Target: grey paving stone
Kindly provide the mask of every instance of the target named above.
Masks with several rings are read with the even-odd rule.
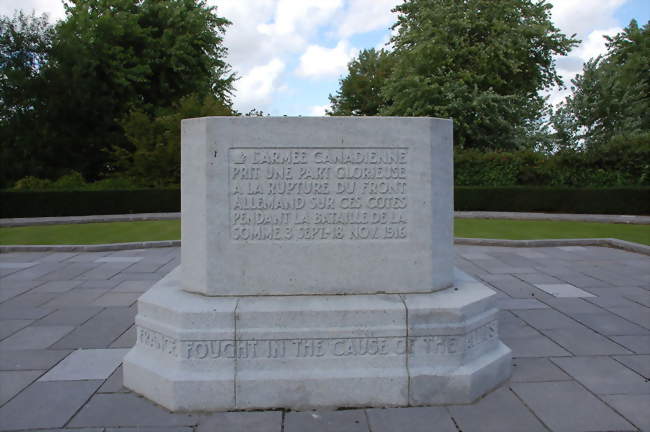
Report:
[[[635,294],[625,295],[625,299],[626,298],[642,305],[650,308],[650,292],[647,291],[643,293]]]
[[[513,382],[535,382],[572,380],[572,378],[563,371],[556,365],[546,358],[514,358],[511,380]]]
[[[591,391],[598,394],[650,394],[650,383],[641,376],[613,359],[608,357],[587,356],[589,357],[552,358],[552,361],[573,377]]]
[[[39,376],[46,371],[0,371],[0,406],[4,404],[39,377]]]
[[[472,405],[460,406],[449,406],[449,411],[461,430],[465,432],[494,432],[547,431],[544,427],[510,390],[506,388],[500,388]]]
[[[68,325],[77,326],[82,324],[94,316],[101,312],[103,308],[98,306],[88,306],[84,307],[71,307],[58,310],[39,320],[34,323],[35,326],[50,325]]]
[[[433,430],[437,432],[456,432],[457,430],[450,415],[444,407],[413,407],[406,408],[370,409],[366,410],[369,424],[372,432],[392,432],[402,430],[412,432],[429,432]]]
[[[87,350],[77,350],[73,352],[40,378],[39,381],[66,381],[89,380],[105,380],[110,376],[121,363],[129,349],[89,349]]]
[[[556,277],[561,280],[577,287],[582,288],[590,287],[594,288],[601,287],[611,287],[611,284],[601,280],[591,277],[573,271],[569,273],[557,274]]]
[[[511,275],[497,275],[501,278],[495,278],[487,275],[481,278],[495,288],[514,298],[538,298],[536,299],[553,298],[550,295],[538,289],[534,286],[523,281]]]
[[[543,303],[538,300],[534,299],[507,298],[507,299],[500,300],[496,303],[500,309],[512,310],[533,309],[544,309],[550,307]]]
[[[134,264],[131,262],[126,263],[123,262],[119,263],[106,263],[100,264],[96,267],[89,271],[77,277],[77,279],[109,279],[117,275],[121,272],[129,267]]]
[[[159,271],[154,273],[141,273],[121,272],[115,275],[112,279],[119,281],[125,281],[130,280],[134,281],[137,280],[141,280],[158,281],[168,273],[168,271],[163,272]],[[172,267],[175,268],[176,266]]]
[[[72,427],[129,427],[152,426],[192,426],[198,423],[198,417],[189,414],[171,413],[145,399],[130,393],[116,393],[112,394],[95,394],[74,417],[67,426]]]
[[[14,272],[9,275],[2,280],[3,282],[13,280],[31,280],[38,279],[60,268],[60,263],[40,263],[25,269]]]
[[[31,267],[37,264],[37,262],[0,262],[0,270],[13,270],[24,269],[30,267]]]
[[[141,260],[144,257],[128,256],[118,256],[112,255],[98,258],[93,262],[100,263],[135,263]]]
[[[630,354],[629,351],[616,343],[602,336],[587,328],[570,328],[566,329],[543,330],[542,332],[551,339],[573,354],[578,356],[589,355],[601,355]]]
[[[140,297],[141,293],[131,293],[109,292],[96,299],[93,303],[95,305],[104,307],[119,306],[129,306],[133,304]]]
[[[521,256],[532,259],[543,258],[547,257],[547,255],[543,253],[536,251],[528,249],[523,249],[521,250],[515,250],[514,253]]]
[[[28,280],[8,281],[4,279],[0,281],[0,303],[8,300],[19,295],[31,290],[36,287],[42,284],[42,281],[32,280]]]
[[[167,257],[164,262],[160,262],[160,260],[150,261],[152,260],[143,260],[134,264],[128,268],[128,271],[132,273],[151,273],[155,272],[163,266],[173,258]]]
[[[54,349],[100,348],[106,348],[129,328],[133,324],[135,311],[134,309],[120,307],[106,308],[101,312],[80,326],[76,328],[58,342],[51,347]]]
[[[49,293],[35,292],[32,291],[19,295],[9,300],[2,303],[2,308],[36,307],[40,307],[51,300],[58,295],[55,293]]]
[[[511,348],[513,357],[538,357],[561,356],[568,356],[572,354],[544,335],[538,334],[533,336],[512,338],[504,336],[502,336],[502,340],[507,346]]]
[[[62,262],[67,260],[79,254],[76,252],[51,252],[45,256],[40,259],[40,261],[45,262]]]
[[[628,295],[633,296],[645,292],[645,289],[637,286],[626,286],[622,287],[618,287],[600,288],[593,288],[589,287],[585,289],[599,297],[617,297],[623,299]],[[638,303],[631,300],[627,304],[623,304],[620,306],[629,306],[636,307],[640,305]],[[591,302],[593,298],[586,299]]]
[[[17,429],[58,428],[63,427],[99,386],[102,381],[80,381],[76,382],[40,382],[34,383],[15,397],[0,409],[0,429],[5,430]]]
[[[128,281],[123,281],[118,284],[113,290],[115,292],[130,292],[143,293],[147,291],[156,281],[146,280],[134,281],[126,280]]]
[[[8,350],[0,350],[0,370],[46,370],[56,364],[71,352],[67,350],[22,350],[18,351]]]
[[[28,325],[34,321],[32,320],[0,320],[0,340],[1,340],[7,337]]]
[[[123,386],[123,381],[122,366],[120,365],[111,375],[98,390],[98,393],[128,393],[131,391]]]
[[[632,355],[630,356],[615,356],[614,358],[618,361],[647,379],[650,379],[650,355]]]
[[[57,308],[62,308],[84,306],[90,305],[98,298],[109,291],[106,289],[93,289],[89,288],[87,289],[74,289],[60,295],[44,305],[44,307]]]
[[[621,293],[617,291],[617,288],[604,288],[600,287],[596,288],[588,287],[584,287],[583,289],[595,295],[597,297],[587,298],[583,299],[588,302],[599,306],[606,309],[612,306],[634,306],[637,305],[633,302],[623,298]]]
[[[572,317],[586,326],[601,334],[613,336],[626,335],[639,335],[650,334],[648,329],[632,323],[614,314],[602,311],[604,313],[594,314],[573,314]]]
[[[61,293],[66,292],[70,290],[79,286],[83,281],[67,280],[56,280],[52,281],[46,282],[36,288],[35,288],[33,292],[42,292]]]
[[[90,288],[94,288],[113,289],[121,282],[117,280],[95,279],[97,280],[92,279],[88,280],[82,280],[79,289]]]
[[[41,279],[50,281],[63,280],[71,280],[77,278],[77,277],[90,271],[94,268],[98,266],[98,264],[92,263],[66,262],[63,267],[60,264],[56,263],[58,267],[53,271],[39,277]]]
[[[511,312],[502,310],[499,313],[499,332],[503,337],[512,338],[519,338],[523,337],[540,336],[539,332],[522,320],[514,316]]]
[[[553,299],[545,300],[544,303],[553,308],[561,312],[572,316],[573,314],[580,313],[604,313],[605,311],[601,308],[591,303],[587,299],[577,298],[559,298],[557,299]]]
[[[550,284],[563,283],[562,281],[552,276],[548,275],[544,273],[526,273],[524,274],[517,274],[514,276],[521,280],[530,284]]]
[[[77,428],[73,429],[64,428],[62,429],[59,428],[55,429],[40,429],[33,431],[36,432],[105,432],[107,431],[103,428],[80,428],[82,429]]]
[[[136,341],[137,336],[135,326],[132,326],[120,336],[112,344],[111,342],[110,348],[130,348],[134,346]]]
[[[540,330],[572,328],[579,328],[584,327],[568,316],[552,309],[542,309],[540,310],[518,310],[514,312],[517,316],[535,328]]]
[[[290,412],[285,415],[285,425],[284,432],[368,432],[369,430],[364,411],[362,410],[348,410],[344,411],[303,412]]]
[[[0,351],[17,350],[27,350],[44,349],[50,346],[74,329],[74,326],[29,326],[4,339],[0,344]]]
[[[610,311],[628,320],[644,327],[650,330],[650,309],[643,306],[636,306],[634,307],[615,307],[609,308]]]
[[[102,431],[106,432],[193,432],[195,428],[189,427],[137,427],[135,428],[107,428]],[[75,431],[73,432],[79,431],[79,429],[75,429],[70,431]],[[81,430],[86,430],[85,428]],[[220,429],[216,431],[220,431]]]
[[[614,336],[610,339],[623,346],[629,350],[637,354],[650,354],[650,336]]]
[[[282,426],[282,413],[278,411],[268,411],[266,412],[242,412],[216,413],[200,421],[200,422],[195,432],[213,432],[217,431],[222,432],[281,432]]]
[[[574,381],[557,381],[555,382],[529,383],[513,383],[512,388],[515,392],[534,413],[543,422],[553,431],[625,431],[634,430],[633,426],[613,410]]]
[[[569,284],[535,284],[536,287],[556,297],[563,298],[591,297],[594,297],[594,295]]]
[[[629,421],[644,432],[650,431],[650,395],[609,395],[604,397],[605,401],[619,412]]]
[[[69,262],[93,262],[100,257],[106,256],[110,253],[105,251],[103,252],[82,252],[78,253],[73,257],[66,260]]]

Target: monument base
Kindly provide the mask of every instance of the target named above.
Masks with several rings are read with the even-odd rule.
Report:
[[[481,283],[458,271],[454,287],[428,294],[395,294],[316,296],[208,297],[181,290],[180,272],[178,267],[146,292],[138,301],[137,343],[123,360],[124,386],[174,411],[219,411],[236,409],[370,407],[470,403],[506,380],[511,373],[511,351],[499,340],[494,292]]]

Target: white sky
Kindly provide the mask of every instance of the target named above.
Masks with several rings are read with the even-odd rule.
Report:
[[[273,115],[323,115],[328,105],[328,95],[338,89],[338,79],[345,74],[347,62],[357,54],[360,49],[381,46],[389,39],[389,28],[395,20],[391,10],[399,0],[208,0],[209,4],[217,6],[218,13],[234,23],[226,31],[225,44],[229,50],[229,62],[240,78],[236,83],[235,107],[244,113],[255,107]],[[605,51],[603,35],[614,35],[634,17],[643,25],[650,17],[650,0],[549,0],[553,5],[553,21],[567,35],[575,34],[584,42],[568,56],[557,60],[558,70],[567,82],[580,70],[585,61]],[[0,4],[0,14],[8,15],[18,8],[49,14],[52,21],[64,16],[61,0],[3,0]],[[559,102],[567,92],[555,90],[549,93],[553,102]]]

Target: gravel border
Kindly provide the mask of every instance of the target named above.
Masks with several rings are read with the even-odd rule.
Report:
[[[595,246],[610,247],[647,255],[650,255],[650,247],[642,244],[611,238],[563,239],[525,240],[517,240],[470,238],[455,238],[454,243],[458,245],[492,246],[515,247],[546,247],[569,246]],[[172,240],[168,241],[160,241],[102,244],[84,245],[0,245],[0,253],[21,252],[87,252],[110,251],[170,247],[177,247],[181,245],[181,240]]]
[[[573,221],[630,224],[650,224],[650,216],[628,215],[606,215],[572,214],[531,213],[505,212],[461,211],[456,211],[453,215],[458,218],[525,220]],[[108,222],[125,222],[180,219],[181,212],[172,213],[148,213],[117,215],[105,215],[58,217],[26,218],[10,218],[0,219],[0,227],[9,227],[41,225],[70,224]]]

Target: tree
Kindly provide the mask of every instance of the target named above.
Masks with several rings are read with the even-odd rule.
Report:
[[[398,33],[390,40],[394,47],[395,65],[382,90],[383,97],[392,103],[381,110],[382,115],[453,117],[455,144],[461,147],[490,148],[518,148],[527,145],[529,137],[544,109],[545,101],[538,91],[563,83],[556,72],[553,56],[567,54],[578,41],[563,34],[552,24],[550,17],[551,5],[544,0],[408,0],[395,8],[399,18],[394,26]]]
[[[626,28],[614,37],[607,37],[607,53],[589,61],[584,65],[582,73],[572,80],[572,93],[556,111],[553,118],[557,142],[560,146],[571,147],[578,145],[587,149],[596,149],[605,145],[618,135],[648,135],[650,131],[650,56],[650,21],[640,28],[634,19]]]
[[[49,24],[46,16],[27,15],[18,11],[12,18],[0,16],[0,185],[6,185],[10,179],[18,178],[22,173],[29,172],[38,174],[44,169],[32,155],[29,143],[33,141],[33,132],[37,126],[36,115],[40,106],[40,95],[46,90],[41,79],[43,67],[47,63],[54,32],[53,27]]]
[[[132,111],[143,111],[152,116],[178,103],[180,99],[192,94],[213,95],[228,106],[234,77],[225,61],[226,49],[222,44],[224,31],[229,22],[216,14],[216,8],[207,6],[204,0],[69,0],[66,4],[66,18],[57,24],[47,62],[42,68],[40,79],[45,90],[39,97],[37,136],[29,139],[28,147],[35,158],[40,159],[47,170],[36,175],[54,178],[70,170],[81,172],[86,179],[92,180],[111,170],[111,153],[114,145],[129,151],[134,149],[126,138],[120,121]],[[42,146],[55,152],[41,152]]]
[[[201,97],[195,94],[183,98],[171,107],[163,109],[153,117],[143,110],[134,110],[120,123],[133,150],[128,151],[121,147],[115,145],[113,152],[116,170],[121,174],[133,178],[137,183],[159,187],[180,184],[180,157],[181,119],[198,117],[233,115],[232,109],[221,100],[211,95]]]
[[[388,51],[383,49],[379,50],[373,48],[361,51],[348,65],[348,76],[339,80],[340,87],[335,96],[329,95],[331,109],[327,111],[327,115],[354,116],[362,115],[369,116],[377,115],[379,111],[389,104],[384,98],[381,91],[386,79],[391,72],[393,64],[392,57]]]

